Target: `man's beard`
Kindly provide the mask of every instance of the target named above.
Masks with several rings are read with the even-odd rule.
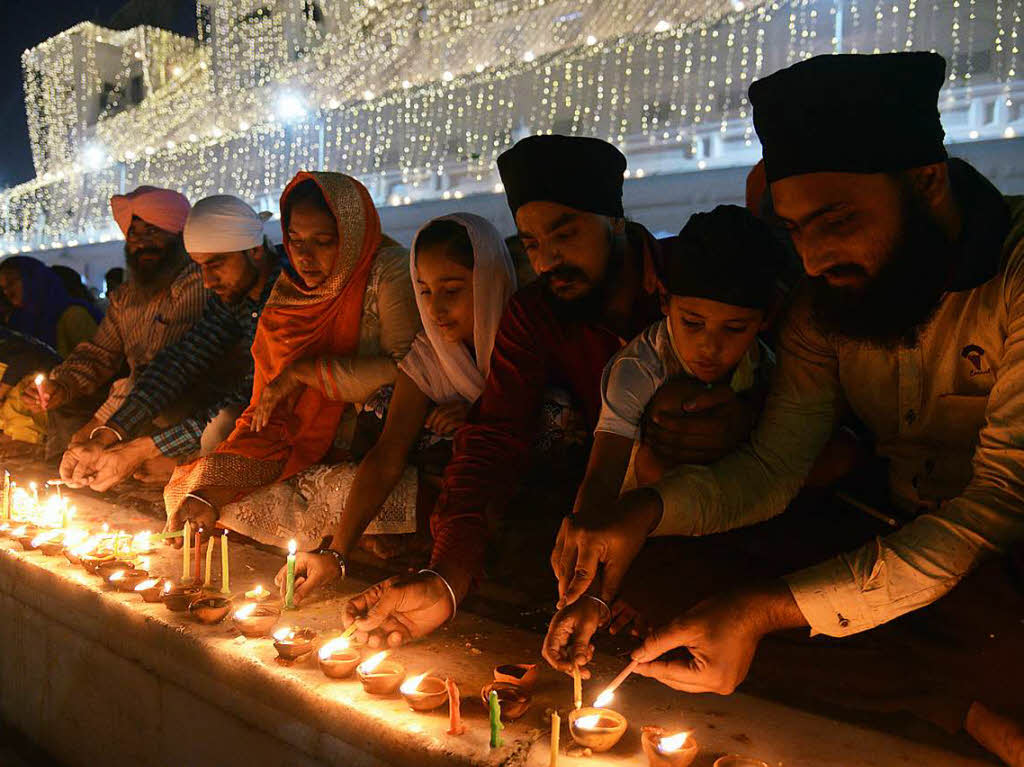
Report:
[[[581,268],[569,265],[563,265],[541,275],[538,279],[545,288],[544,293],[551,308],[558,319],[565,322],[576,321],[587,323],[598,322],[603,316],[611,296],[624,267],[626,246],[625,238],[609,233],[609,257],[603,275],[596,281],[591,280]],[[552,289],[550,283],[556,278],[574,281],[578,284],[591,285],[588,291],[580,296],[569,299],[559,297]]]
[[[126,244],[125,249],[125,258],[130,277],[138,285],[148,290],[158,290],[169,284],[174,275],[178,272],[186,257],[181,237],[176,237],[168,242],[163,248],[142,247],[131,252]],[[155,260],[147,262],[142,261],[143,256],[158,256]]]
[[[831,286],[824,277],[810,278],[813,316],[826,333],[853,341],[892,350],[913,347],[938,308],[947,282],[949,268],[955,256],[953,245],[915,195],[908,190],[904,195],[901,232],[886,261],[876,276],[865,285],[857,288]]]

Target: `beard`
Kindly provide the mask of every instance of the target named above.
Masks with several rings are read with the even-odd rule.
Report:
[[[186,259],[182,238],[178,236],[167,243],[163,248],[141,247],[131,250],[125,245],[125,258],[130,278],[146,290],[158,290],[166,286],[178,271]]]
[[[903,195],[902,226],[897,240],[877,275],[860,288],[831,286],[824,277],[810,278],[813,317],[828,335],[890,350],[913,347],[918,343],[921,333],[935,314],[945,290],[949,267],[955,256],[954,247],[930,213],[909,189]],[[856,264],[836,269],[851,273],[864,274]]]
[[[570,265],[563,265],[541,275],[537,279],[544,286],[544,294],[554,314],[560,321],[591,323],[599,321],[602,317],[624,267],[626,254],[626,239],[609,232],[608,240],[609,256],[604,272],[597,280],[591,279],[581,268]],[[551,286],[552,279],[571,281],[590,287],[584,294],[574,298],[562,298],[555,293]]]

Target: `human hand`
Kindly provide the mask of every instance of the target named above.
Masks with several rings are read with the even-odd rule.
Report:
[[[615,504],[583,514],[576,514],[563,520],[550,561],[559,585],[559,608],[571,604],[587,591],[597,575],[598,569],[602,567],[601,598],[608,602],[614,598],[630,565],[661,518],[662,505],[660,496],[652,489],[642,488],[623,495]]]
[[[116,434],[105,429],[98,432],[94,438],[71,443],[62,457],[59,469],[60,478],[71,488],[80,488],[89,485],[95,475],[97,464],[109,445],[117,441]]]
[[[273,413],[279,404],[289,397],[297,394],[301,382],[291,369],[286,366],[285,370],[263,388],[259,401],[253,413],[251,428],[252,432],[260,432],[268,423]]]
[[[439,436],[447,436],[454,433],[458,428],[465,424],[469,410],[470,404],[460,401],[441,404],[437,406],[428,414],[424,425]]]
[[[374,648],[384,645],[395,647],[426,635],[437,629],[452,617],[454,608],[449,590],[440,577],[432,573],[394,576],[371,587],[348,601],[344,607],[342,617],[345,627],[356,625],[355,638]]]
[[[197,529],[204,532],[204,539],[209,536],[210,532],[214,529],[219,516],[218,512],[211,506],[195,498],[187,497],[175,512],[168,512],[165,528],[165,532],[177,532],[181,531],[186,521],[190,522],[193,532]],[[181,548],[183,541],[180,537],[165,539],[165,543],[175,548]]]
[[[341,577],[342,573],[338,561],[334,556],[327,554],[318,554],[314,552],[297,552],[295,561],[293,601],[296,605],[300,604],[305,598],[316,590]],[[284,599],[287,583],[287,564],[279,570],[275,578],[275,583],[279,588]]]
[[[754,421],[753,405],[747,400],[739,397],[728,384],[717,384],[708,389],[688,381],[670,381],[657,392],[645,411],[640,441],[671,465],[713,463],[733,451],[748,438]]]
[[[609,618],[607,609],[597,600],[589,598],[582,598],[560,609],[552,618],[542,648],[542,656],[553,668],[568,674],[572,674],[574,666],[580,668],[582,678],[590,678],[590,672],[585,667],[593,659],[594,647],[590,641],[604,619]]]
[[[131,476],[150,458],[161,453],[151,437],[143,437],[124,443],[117,444],[104,450],[94,457],[91,469],[91,477],[88,481],[89,488],[102,493]]]
[[[68,400],[67,389],[62,385],[50,379],[46,379],[37,386],[35,384],[24,386],[21,395],[23,405],[32,412],[40,412],[55,409],[64,404]],[[42,398],[39,397],[42,392]]]
[[[638,637],[648,634],[649,627],[645,615],[621,598],[617,598],[611,605],[611,622],[609,626],[609,633],[614,635],[627,630],[631,636]]]

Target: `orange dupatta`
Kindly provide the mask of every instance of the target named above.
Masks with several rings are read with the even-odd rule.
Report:
[[[253,413],[265,386],[293,362],[318,355],[351,356],[358,351],[364,295],[374,260],[383,240],[379,218],[368,192],[357,180],[343,174],[299,172],[284,190],[281,200],[282,209],[292,188],[305,180],[316,182],[337,219],[340,237],[339,253],[330,277],[311,290],[282,272],[261,315],[252,349],[255,368],[252,398],[229,437],[210,455],[178,468],[164,492],[168,511],[175,511],[188,493],[215,486],[239,488],[239,498],[260,486],[291,477],[321,459],[330,447],[347,403],[329,399],[315,387],[303,387],[297,397],[280,402],[261,433],[250,432]],[[288,231],[284,231],[284,247],[289,250]]]

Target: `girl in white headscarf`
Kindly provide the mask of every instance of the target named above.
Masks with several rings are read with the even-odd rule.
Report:
[[[341,575],[343,562],[406,470],[409,454],[425,431],[439,438],[449,437],[465,422],[467,411],[483,390],[498,327],[506,304],[516,288],[516,274],[509,251],[495,228],[482,217],[466,213],[457,213],[434,219],[421,228],[414,239],[410,263],[412,282],[423,327],[400,365],[382,434],[359,465],[340,518],[335,527],[329,549],[341,556],[325,551],[298,554],[296,564],[297,602],[316,588]]]

